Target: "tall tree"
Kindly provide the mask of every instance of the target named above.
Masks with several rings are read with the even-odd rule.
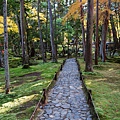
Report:
[[[5,93],[8,94],[10,90],[10,81],[9,68],[8,54],[8,36],[7,23],[7,0],[3,0],[3,9],[4,23],[4,58],[5,72]]]
[[[98,65],[98,44],[99,46],[98,41],[99,43],[98,38],[98,10],[99,0],[97,0],[96,3],[96,37],[95,50],[95,65]]]
[[[53,2],[54,6],[54,31],[56,31],[56,8],[55,4],[56,6],[56,1],[54,0],[54,4]],[[55,42],[56,40],[56,33],[54,32]]]
[[[117,32],[115,27],[113,15],[111,13],[110,16],[110,21],[112,29],[113,37],[114,45],[114,49],[113,56],[114,54],[115,53],[117,48],[118,48],[118,43]],[[108,0],[109,4],[109,8],[111,9],[111,0]]]
[[[84,20],[83,7],[81,3],[80,7],[81,11],[80,15],[81,13],[81,20],[82,32],[82,36],[83,48],[83,52],[84,58],[85,60],[85,31],[84,24]],[[82,2],[82,0],[79,1]]]
[[[39,12],[41,12],[40,3],[42,1],[38,0],[38,25],[40,38],[40,45],[41,51],[43,62],[46,62],[45,53],[43,40],[42,35],[41,24]]]
[[[56,19],[57,21],[56,10],[56,0],[54,0],[54,4],[53,2],[54,6],[54,32],[55,30],[54,35],[54,41],[56,42],[55,45],[56,55],[57,57],[57,46],[58,48],[57,43],[57,35],[56,37],[57,30]]]
[[[85,67],[85,71],[93,71],[92,60],[92,42],[93,28],[93,0],[88,0],[88,7],[87,22],[87,32],[86,41],[86,45],[85,60],[86,66]]]
[[[57,62],[56,50],[55,49],[54,37],[53,24],[52,13],[50,0],[48,0],[48,6],[50,19],[50,38],[52,51],[52,62]]]
[[[102,60],[102,62],[105,62],[106,58],[106,51],[105,53],[106,49],[106,43],[108,28],[108,23],[109,15],[109,11],[107,10],[105,10],[103,14],[104,14],[103,22],[102,27],[102,38],[100,48],[100,52]]]
[[[20,21],[21,29],[21,33],[22,47],[22,54],[23,64],[23,68],[28,68],[29,66],[29,58],[27,49],[27,45],[26,32],[26,28],[25,19],[24,12],[25,14],[24,9],[24,0],[20,0]]]

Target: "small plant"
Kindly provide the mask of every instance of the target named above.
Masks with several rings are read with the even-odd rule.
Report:
[[[100,73],[98,72],[82,72],[84,76],[85,75],[93,75],[97,76],[98,75],[99,77]]]

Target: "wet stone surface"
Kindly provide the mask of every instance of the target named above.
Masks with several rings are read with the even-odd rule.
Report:
[[[90,113],[90,109],[87,103],[84,92],[82,88],[82,83],[80,80],[80,75],[79,73],[77,64],[75,59],[73,58],[71,59],[67,59],[63,67],[63,68],[58,77],[58,79],[55,86],[54,87],[50,92],[48,98],[48,104],[43,108],[44,112],[38,120],[92,120],[92,116]]]

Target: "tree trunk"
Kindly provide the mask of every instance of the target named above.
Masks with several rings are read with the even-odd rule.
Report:
[[[95,49],[95,65],[98,65],[98,44],[99,46],[98,42],[99,44],[98,35],[98,10],[99,0],[97,0],[96,7],[96,36]]]
[[[119,42],[118,41],[116,29],[114,24],[113,17],[114,16],[110,16],[110,21],[112,29],[113,37],[114,44],[114,48],[113,55],[112,55],[113,57],[115,53],[117,48],[118,48]]]
[[[49,37],[48,30],[48,2],[47,5],[47,10],[45,11],[47,11],[46,15],[47,13],[46,18],[46,38],[47,46],[48,46],[49,42],[47,41]],[[46,54],[48,47],[47,48],[46,46],[45,53],[45,57],[47,60],[47,52]]]
[[[40,0],[38,0],[38,25],[40,38],[40,45],[41,51],[43,62],[46,62],[45,56],[45,52],[44,47],[42,36],[41,23],[40,19],[39,12],[41,12],[40,4]]]
[[[102,27],[102,39],[101,44],[100,48],[101,46],[100,50],[101,48],[101,53],[100,53],[102,58],[102,62],[105,62],[106,58],[106,41],[107,37],[108,25],[108,14],[109,14],[107,10],[105,13],[105,16]]]
[[[88,0],[88,7],[87,22],[87,32],[86,41],[86,45],[85,60],[86,63],[85,70],[86,71],[92,72],[93,71],[92,60],[92,41],[93,27],[93,0]]]
[[[80,6],[81,12],[81,16],[82,22],[81,20],[82,32],[82,36],[83,48],[83,53],[84,59],[85,61],[85,35],[84,22],[84,18],[82,5]],[[79,1],[82,2],[82,0]]]
[[[114,22],[113,15],[111,13],[110,17],[110,21],[112,29],[113,37],[114,43],[114,47],[113,56],[114,54],[115,53],[117,48],[118,48],[118,45],[119,41],[118,43],[117,33]],[[109,8],[111,8],[111,0],[109,0]]]
[[[7,24],[7,0],[3,0],[3,8],[4,22],[4,59],[5,73],[5,93],[8,94],[10,90],[10,81],[9,68],[8,54],[8,37]]]
[[[76,49],[75,52],[75,56],[77,60],[78,52],[78,28],[76,31],[76,39],[75,44],[76,48],[75,46]]]
[[[55,0],[54,1],[54,30],[56,33],[56,15],[55,4]],[[57,39],[55,32],[54,34],[55,42],[57,40],[56,37]]]
[[[106,50],[105,52],[106,48],[106,44],[107,30],[108,25],[108,21],[107,18],[104,22],[104,24],[102,26],[102,36],[101,47],[100,45],[101,49],[101,52],[102,62],[105,62],[106,58]]]
[[[0,67],[2,67],[2,53],[0,49]]]
[[[50,37],[52,50],[52,62],[57,62],[57,58],[56,53],[54,40],[53,27],[52,13],[51,7],[50,0],[48,0],[48,6],[50,19]]]
[[[56,55],[57,57],[57,52],[58,54],[57,49],[57,38],[56,34],[57,32],[56,21],[57,19],[55,7],[55,0],[54,1],[54,21],[55,19],[54,24],[54,32],[55,30],[53,37],[54,35],[54,41],[56,42],[55,45]]]
[[[67,58],[70,58],[70,51],[69,47],[70,41],[68,36],[68,41],[67,54]],[[69,37],[69,32],[68,35]]]
[[[18,15],[16,15],[16,20],[18,28],[20,41],[20,44],[18,48],[18,56],[20,56],[20,50],[22,42],[21,37],[21,31],[20,20],[20,16]]]
[[[22,54],[23,64],[23,68],[28,68],[29,66],[29,58],[27,48],[27,42],[26,35],[26,31],[25,24],[26,26],[25,22],[24,9],[24,0],[20,0],[20,17],[21,29],[21,33],[22,47]]]

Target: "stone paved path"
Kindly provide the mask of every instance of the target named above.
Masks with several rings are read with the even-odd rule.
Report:
[[[41,120],[92,120],[92,115],[90,114],[90,110],[85,97],[84,93],[82,89],[82,83],[80,80],[80,75],[78,69],[77,64],[74,58],[70,59],[67,59],[63,67],[63,68],[58,77],[58,79],[55,86],[54,87],[50,92],[49,96],[48,97],[48,103],[44,108],[44,112],[40,118],[38,119]]]

